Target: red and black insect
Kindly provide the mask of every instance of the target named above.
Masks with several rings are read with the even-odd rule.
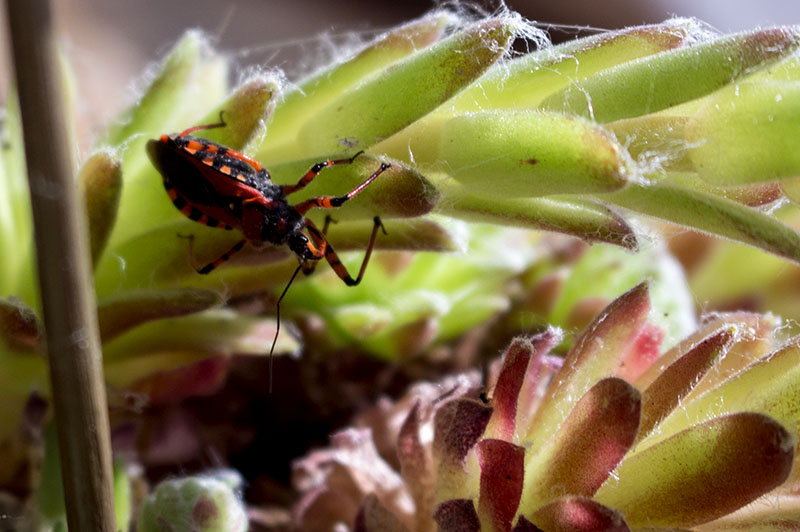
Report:
[[[195,131],[222,127],[226,125],[220,113],[220,123],[196,126],[176,134],[164,134],[157,140],[150,140],[147,145],[148,156],[162,176],[166,191],[176,208],[195,222],[227,230],[237,229],[243,233],[243,238],[216,260],[196,270],[199,274],[208,274],[243,248],[246,243],[259,247],[269,244],[286,245],[296,254],[299,264],[277,302],[277,328],[270,355],[275,345],[280,326],[280,303],[300,270],[310,275],[319,260],[326,259],[338,276],[349,286],[357,285],[361,281],[374,246],[378,229],[383,227],[377,215],[366,252],[357,276],[353,279],[326,238],[330,217],[321,231],[304,215],[312,208],[329,209],[339,207],[362,191],[391,165],[384,163],[355,189],[342,196],[317,196],[293,205],[289,204],[287,196],[304,188],[326,167],[352,163],[361,152],[350,158],[323,161],[315,164],[293,185],[279,185],[272,182],[269,172],[255,159],[214,142],[189,135]]]

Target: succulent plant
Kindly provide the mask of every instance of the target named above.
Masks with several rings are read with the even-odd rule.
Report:
[[[647,285],[638,285],[610,304],[581,334],[564,359],[547,353],[562,340],[559,329],[514,339],[494,366],[489,392],[480,400],[477,374],[453,376],[436,383],[419,383],[395,403],[385,400],[361,415],[354,426],[332,436],[332,448],[314,452],[295,464],[295,484],[305,494],[295,510],[299,529],[326,530],[339,521],[356,530],[528,531],[717,530],[789,530],[798,523],[796,405],[798,339],[781,344],[779,320],[771,316],[741,312],[706,316],[698,330],[655,359],[652,348],[653,326],[646,321],[650,304]]]
[[[141,532],[159,532],[163,531],[182,532],[245,532],[249,527],[244,505],[236,491],[241,487],[241,477],[233,470],[223,470],[207,475],[186,477],[164,481],[158,485],[145,501],[137,521],[137,530]]]
[[[560,286],[558,303],[536,307],[535,327],[547,321],[571,325],[585,322],[601,301],[640,281],[639,274],[671,279],[664,261],[622,268],[624,281],[578,269],[574,282],[548,270],[553,257],[529,234],[471,224],[481,222],[558,232],[632,251],[651,248],[642,215],[729,239],[796,262],[800,261],[799,233],[762,206],[796,197],[797,162],[791,143],[797,130],[798,29],[789,27],[722,36],[688,18],[606,33],[518,55],[510,51],[515,38],[546,45],[541,33],[510,12],[471,20],[443,10],[386,33],[357,52],[293,85],[274,72],[248,70],[233,89],[228,86],[230,59],[212,50],[201,33],[188,32],[152,72],[138,101],[79,160],[78,182],[85,194],[106,375],[113,400],[132,390],[155,403],[213,390],[223,378],[230,353],[266,354],[276,327],[272,318],[246,311],[244,301],[267,294],[270,303],[292,274],[295,259],[284,249],[247,250],[213,275],[199,276],[191,266],[187,243],[178,235],[194,234],[198,259],[219,257],[239,236],[194,224],[173,207],[143,149],[149,138],[215,120],[223,110],[227,127],[205,131],[209,139],[253,155],[266,164],[277,183],[291,183],[316,161],[366,150],[355,164],[330,169],[297,197],[349,190],[385,160],[392,169],[337,213],[329,238],[338,251],[364,248],[375,214],[383,218],[388,233],[378,239],[378,248],[418,254],[378,254],[362,288],[345,291],[322,267],[313,282],[295,286],[283,309],[309,332],[307,317],[323,317],[326,344],[351,346],[393,360],[457,337],[509,308],[507,319],[518,325],[533,311],[509,295],[519,283],[531,290]],[[47,392],[18,108],[12,93],[6,101],[0,167],[0,385],[5,399],[0,420],[0,444],[13,446],[30,392]],[[687,320],[681,291],[655,279],[652,292],[664,295],[669,339],[686,334]],[[375,298],[379,288],[390,283],[405,296],[389,304]],[[482,259],[473,261],[430,253],[459,251],[468,246]],[[276,352],[294,352],[300,343],[282,334]],[[17,466],[0,466],[0,486],[6,483]],[[613,252],[591,251],[582,264],[609,257]]]

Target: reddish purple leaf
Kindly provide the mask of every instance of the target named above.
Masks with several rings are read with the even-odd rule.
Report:
[[[531,338],[518,337],[514,339],[507,349],[503,358],[502,367],[492,394],[492,404],[494,411],[486,432],[488,436],[509,440],[513,439],[518,406],[524,406],[529,402],[525,401],[520,405],[520,393],[524,385],[529,390],[535,391],[542,355],[546,353],[561,340],[561,335],[554,329],[549,329],[544,332]]]
[[[437,459],[462,464],[468,453],[483,434],[492,412],[492,408],[477,401],[465,398],[457,398],[446,403],[435,413],[434,424],[434,452]]]
[[[530,418],[534,413],[541,397],[539,393],[542,385],[559,369],[563,363],[563,358],[548,355],[550,350],[562,341],[562,333],[559,329],[550,328],[531,339],[534,349],[534,354],[532,359],[529,363],[516,399],[516,422],[521,427],[527,427]]]
[[[570,497],[552,503],[538,510],[530,517],[530,521],[542,530],[548,532],[629,532],[629,528],[619,513],[593,500],[580,497]]]
[[[529,479],[531,493],[526,492],[523,511],[528,513],[564,494],[590,496],[601,486],[628,451],[636,436],[640,415],[640,393],[624,380],[612,377],[600,381],[583,396],[569,414],[557,432],[530,466],[529,475],[535,475],[535,479]]]
[[[433,517],[438,526],[438,532],[480,532],[481,528],[479,520],[472,499],[455,499],[443,502],[437,506],[434,512]]]
[[[483,434],[492,412],[492,408],[472,399],[460,398],[449,401],[440,407],[434,418],[434,430],[433,455],[436,466],[436,500],[460,499],[469,495],[465,490],[469,483],[470,475],[478,472],[468,472],[465,467],[467,455]]]
[[[484,439],[477,444],[476,451],[479,465],[481,469],[480,484],[479,510],[482,517],[491,521],[493,525],[493,530],[500,532],[508,532],[511,528],[512,520],[517,511],[523,487],[525,449],[499,439]]]
[[[554,380],[528,428],[524,441],[533,443],[535,453],[540,445],[548,439],[549,435],[555,433],[563,418],[563,413],[570,410],[581,396],[592,386],[601,379],[615,374],[621,363],[621,358],[628,354],[630,344],[642,334],[650,307],[650,302],[647,283],[641,283],[618,298],[596,317],[580,336],[566,357],[562,370],[555,376]]]
[[[494,411],[487,433],[498,438],[509,439],[513,437],[516,419],[518,395],[527,374],[527,369],[532,357],[537,354],[530,338],[519,337],[514,339],[507,349],[503,361],[503,366],[497,381],[492,397],[492,403]]]
[[[642,419],[637,440],[642,440],[667,415],[676,407],[720,357],[724,356],[734,341],[735,333],[732,327],[728,327],[705,339],[696,345],[683,356],[667,367],[655,381],[644,391],[642,399]]]

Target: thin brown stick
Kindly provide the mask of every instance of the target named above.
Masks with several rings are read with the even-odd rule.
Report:
[[[57,424],[69,530],[115,532],[109,426],[94,298],[90,275],[89,250],[82,205],[77,193],[68,147],[60,73],[57,64],[54,29],[48,0],[7,0],[7,8],[19,94],[33,214],[38,266],[55,416]]]

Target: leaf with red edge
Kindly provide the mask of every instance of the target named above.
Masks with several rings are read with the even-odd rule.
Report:
[[[527,515],[564,494],[590,496],[603,484],[628,451],[636,436],[640,415],[640,393],[624,380],[612,377],[600,381],[582,397],[559,428],[558,432],[546,443],[541,452],[526,464],[526,485],[520,510]]]
[[[549,532],[629,532],[629,528],[620,514],[616,511],[593,500],[580,497],[568,497],[552,503],[538,510],[529,517],[530,522],[544,531]]]
[[[535,413],[541,398],[542,387],[546,385],[550,377],[562,367],[563,359],[547,353],[562,341],[563,335],[560,329],[551,327],[531,339],[535,352],[534,357],[529,363],[519,391],[517,395],[516,406],[516,420],[514,436],[515,440],[519,440],[519,432],[523,433],[528,424],[530,419]],[[493,434],[487,430],[487,435]]]
[[[408,530],[396,516],[382,504],[375,494],[369,493],[366,497],[356,517],[354,527],[354,532],[407,532]]]
[[[697,384],[691,395],[695,396],[699,392],[704,391],[725,380],[735,372],[767,354],[774,348],[774,330],[780,323],[779,319],[771,315],[764,315],[740,311],[725,313],[716,313],[705,316],[697,330],[679,342],[660,357],[645,373],[638,377],[634,383],[641,391],[648,388],[661,374],[669,366],[702,341],[722,328],[728,326],[735,326],[740,333],[724,358],[718,361],[714,371]]]
[[[492,408],[477,401],[460,397],[450,401],[441,406],[434,417],[434,430],[433,455],[437,470],[436,500],[440,501],[459,498],[469,495],[465,491],[468,475],[465,466],[467,455],[483,434],[492,412]]]
[[[480,491],[478,507],[479,515],[484,524],[491,523],[490,530],[506,532],[511,529],[512,520],[517,511],[523,487],[525,449],[505,441],[494,439],[484,439],[477,444],[476,453],[481,471],[480,480]]]
[[[217,356],[205,359],[186,366],[171,370],[157,373],[137,381],[131,385],[128,391],[147,396],[151,405],[175,402],[188,397],[208,395],[216,391],[222,384],[227,373],[230,358],[226,356]]]
[[[583,394],[599,380],[615,374],[620,363],[620,358],[628,352],[631,342],[641,335],[650,307],[650,301],[647,283],[641,283],[618,298],[602,311],[584,331],[566,357],[562,370],[557,374],[533,420],[529,423],[524,441],[532,443],[535,449],[540,448],[551,434],[555,433],[563,418],[563,413],[570,410]]]
[[[537,348],[537,339],[539,344],[548,343],[545,337],[550,338],[555,334],[548,330],[537,337],[531,338],[519,337],[514,339],[508,347],[503,358],[503,365],[492,394],[492,403],[494,411],[486,431],[486,436],[509,440],[513,438],[514,434],[519,396],[520,391],[527,377],[535,380],[541,354],[553,346],[547,346],[547,349]],[[532,373],[528,373],[531,365],[533,366]]]
[[[614,479],[605,483],[595,494],[595,499],[622,512],[632,526],[668,526],[689,527],[714,520],[746,505],[784,482],[791,471],[796,439],[780,423],[763,414],[744,412],[716,418],[684,430],[663,441],[629,455],[618,467]]]
[[[480,532],[481,528],[477,512],[476,513],[472,499],[455,499],[445,501],[438,505],[434,511],[433,518],[437,524],[439,532]]]
[[[654,429],[661,420],[678,406],[683,399],[719,358],[723,358],[735,339],[737,329],[729,326],[708,337],[696,345],[683,356],[667,367],[655,381],[643,392],[642,401],[642,418],[637,440],[641,440]]]

